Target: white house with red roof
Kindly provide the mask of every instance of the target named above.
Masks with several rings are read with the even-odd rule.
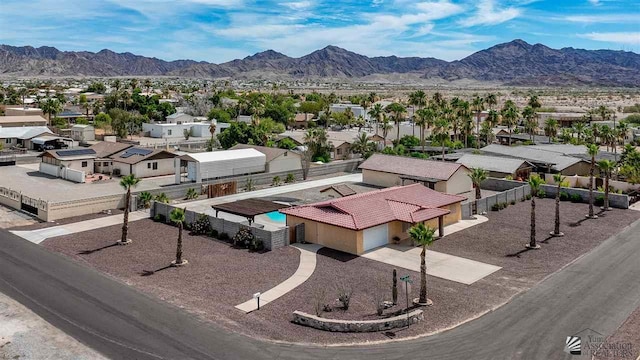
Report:
[[[378,190],[280,210],[286,217],[286,224],[293,228],[304,225],[304,239],[294,239],[298,241],[305,241],[349,253],[359,255],[374,248],[386,245],[396,238],[402,240],[408,238],[408,229],[415,224],[420,223],[439,229],[440,235],[444,235],[444,226],[457,222],[461,219],[461,203],[466,197],[442,193],[428,188],[421,183]]]
[[[460,194],[471,192],[474,187],[469,177],[470,169],[462,164],[439,161],[435,161],[409,157],[378,154],[374,154],[359,166],[363,174],[363,182],[367,184],[384,187],[421,183],[430,188],[443,193]]]

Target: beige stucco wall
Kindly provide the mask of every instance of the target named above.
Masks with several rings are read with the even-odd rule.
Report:
[[[469,170],[461,166],[449,179],[446,183],[446,188],[445,192],[451,194],[459,194],[468,192],[473,190],[473,184],[469,176]]]
[[[394,174],[376,171],[365,169],[362,170],[363,178],[363,182],[367,184],[384,187],[391,187],[401,185],[401,180],[398,175]]]
[[[136,177],[141,178],[157,176],[170,175],[175,174],[174,158],[169,158],[167,159],[148,160],[137,163],[131,166]],[[121,176],[125,176],[130,174],[130,165],[124,163],[113,161],[112,171],[119,168]],[[158,162],[158,170],[149,169],[147,163]]]
[[[14,146],[17,145],[17,139],[15,138],[0,138],[0,142],[2,145],[4,149],[9,149],[9,148]]]
[[[562,175],[571,176],[575,175],[584,176],[588,176],[589,174],[590,168],[590,164],[586,162],[581,161],[567,168],[562,171]]]
[[[300,156],[289,151],[286,156],[282,155],[277,157],[267,164],[267,172],[272,173],[292,171],[299,170],[302,168],[301,160]]]
[[[85,172],[85,174],[93,174],[94,170],[94,159],[87,159],[83,160],[78,160],[66,161],[62,160],[61,165],[74,170],[81,171]],[[86,162],[87,166],[86,167],[82,167],[82,162]]]
[[[287,215],[287,225],[291,227],[303,223],[305,227],[305,242],[320,244],[327,247],[333,249],[353,254],[358,254],[362,253],[362,231],[357,231],[317,222],[289,215]]]

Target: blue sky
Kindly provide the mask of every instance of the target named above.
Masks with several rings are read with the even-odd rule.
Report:
[[[542,43],[554,48],[567,47],[624,50],[640,52],[640,0],[475,0],[348,0],[342,1],[300,0],[0,0],[0,43],[13,45],[54,46],[62,50],[79,50],[98,51],[104,48],[170,60],[189,58],[219,63],[269,49],[297,57],[329,45],[336,45],[367,56],[382,56],[387,55],[433,57],[449,60],[459,59],[493,45],[519,38],[531,43]]]

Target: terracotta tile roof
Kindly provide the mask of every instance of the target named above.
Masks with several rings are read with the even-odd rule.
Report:
[[[433,219],[439,216],[448,214],[449,210],[439,208],[464,201],[465,197],[441,193],[430,189],[420,184],[388,188],[349,196],[317,203],[288,208],[280,211],[285,214],[355,230],[360,230],[397,220],[412,223]]]
[[[357,192],[347,185],[345,184],[337,184],[339,185],[334,185],[324,189],[320,190],[321,193],[329,190],[333,190],[337,192],[340,196],[348,196],[356,194]]]
[[[448,162],[426,160],[417,158],[399,156],[395,156],[379,154],[374,154],[359,166],[360,169],[363,169],[409,176],[442,180],[447,180],[461,167],[465,168],[464,165]]]

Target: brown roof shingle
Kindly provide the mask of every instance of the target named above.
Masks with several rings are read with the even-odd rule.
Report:
[[[112,155],[125,150],[133,146],[132,144],[121,143],[115,142],[107,142],[103,141],[90,146],[91,150],[92,148],[96,153],[98,158],[106,158]]]
[[[409,176],[424,178],[428,178],[440,180],[448,180],[460,167],[467,168],[463,165],[449,162],[435,161],[409,157],[397,156],[378,154],[374,154],[359,166],[360,169],[370,170]]]

